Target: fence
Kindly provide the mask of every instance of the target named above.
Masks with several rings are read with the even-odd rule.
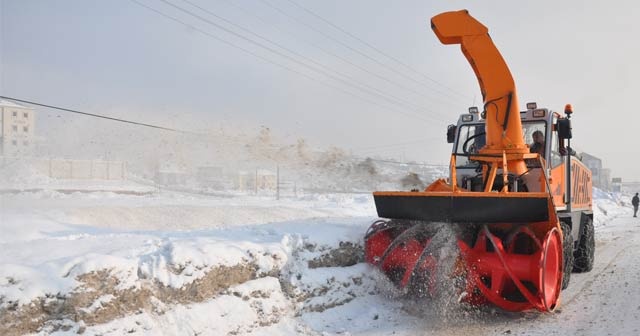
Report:
[[[86,160],[72,159],[47,159],[29,158],[7,157],[2,157],[2,167],[12,165],[19,162],[24,162],[29,164],[39,173],[48,177],[58,179],[89,180],[122,180],[126,178],[126,163],[121,161]]]

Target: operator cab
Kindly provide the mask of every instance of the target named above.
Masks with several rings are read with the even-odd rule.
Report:
[[[457,181],[460,188],[471,189],[467,180],[477,178],[482,168],[478,162],[471,160],[470,156],[476,154],[486,144],[485,120],[477,107],[471,107],[468,114],[464,114],[459,117],[457,125],[449,125],[447,132],[447,139],[449,143],[453,143],[453,152],[456,162],[456,170],[459,177]],[[533,149],[541,147],[539,152],[546,163],[544,168],[549,169],[556,167],[562,164],[563,145],[559,141],[555,125],[560,115],[545,108],[537,108],[537,103],[527,103],[527,110],[520,112],[524,143],[528,144],[531,149],[534,144],[534,133],[541,132],[544,141]],[[529,172],[533,175],[541,174],[539,160],[531,159],[526,162]],[[526,178],[522,177],[521,185],[526,184]],[[518,179],[521,177],[513,177]]]

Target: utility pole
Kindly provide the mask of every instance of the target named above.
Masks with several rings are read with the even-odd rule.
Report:
[[[280,192],[280,187],[279,170],[279,165],[277,165],[276,168],[276,199],[279,200]]]

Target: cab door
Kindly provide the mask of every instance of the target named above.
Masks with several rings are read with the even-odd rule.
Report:
[[[560,144],[556,128],[557,120],[557,115],[554,113],[550,128],[552,131],[550,135],[551,138],[549,151],[547,153],[547,162],[549,169],[550,188],[554,204],[557,209],[567,208],[564,202],[565,186],[565,161],[560,151]]]

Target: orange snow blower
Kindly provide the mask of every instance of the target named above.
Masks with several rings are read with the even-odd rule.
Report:
[[[528,102],[526,111],[520,111],[513,78],[504,60],[492,41],[486,27],[464,10],[439,14],[431,19],[432,30],[443,44],[460,44],[462,51],[474,70],[483,96],[483,111],[472,107],[447,129],[447,141],[453,144],[449,178],[435,181],[423,191],[374,191],[374,199],[379,217],[387,219],[374,222],[365,235],[365,257],[367,262],[380,269],[397,286],[408,293],[420,292],[435,296],[440,279],[454,279],[460,300],[473,304],[491,303],[507,311],[520,311],[532,309],[551,311],[557,306],[561,290],[568,286],[571,272],[585,272],[593,268],[594,248],[591,172],[576,156],[570,145],[572,107],[567,104],[563,115]],[[452,228],[457,256],[453,267],[443,275],[436,252],[438,228],[444,225]],[[526,143],[534,134],[543,139],[531,147]]]

